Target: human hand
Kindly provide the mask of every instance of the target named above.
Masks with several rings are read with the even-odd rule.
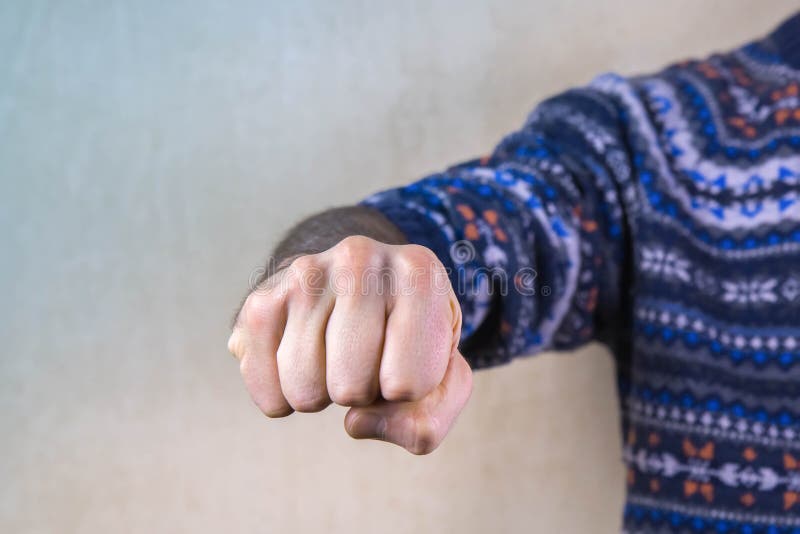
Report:
[[[274,274],[248,296],[239,314],[227,347],[239,361],[243,380],[256,405],[269,417],[282,417],[297,412],[318,412],[332,403],[350,407],[344,421],[346,431],[353,437],[379,439],[400,445],[414,454],[429,454],[439,445],[468,400],[472,386],[472,370],[457,349],[461,326],[461,310],[443,266],[430,250],[418,245],[388,245],[363,236],[350,236],[322,253],[299,256],[287,267]]]

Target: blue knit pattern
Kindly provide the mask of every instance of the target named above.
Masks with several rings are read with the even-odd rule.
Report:
[[[546,101],[536,108],[520,130],[506,137],[490,155],[449,168],[408,186],[375,194],[363,202],[380,210],[414,242],[429,246],[448,268],[465,316],[461,349],[474,368],[489,367],[544,350],[568,350],[594,340],[606,344],[616,357],[622,414],[628,494],[623,520],[625,532],[800,533],[800,15],[796,15],[767,37],[728,53],[673,65],[656,74],[630,78],[609,74]]]

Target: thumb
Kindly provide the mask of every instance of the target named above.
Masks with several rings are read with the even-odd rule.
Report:
[[[368,406],[351,408],[346,415],[344,422],[347,433],[355,439],[376,439],[389,442],[401,446],[413,454],[427,454],[436,449],[448,432],[469,398],[472,390],[472,372],[467,362],[457,349],[454,349],[442,382],[434,390],[421,400],[412,402],[392,402],[380,400]]]

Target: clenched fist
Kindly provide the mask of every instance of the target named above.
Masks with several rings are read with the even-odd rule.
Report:
[[[333,402],[350,408],[344,420],[346,430],[353,438],[373,438],[395,443],[415,454],[428,454],[438,446],[471,394],[472,382],[471,369],[457,349],[461,326],[461,311],[443,266],[429,249],[416,245],[388,245],[363,236],[351,236],[322,253],[297,257],[289,266],[275,273],[248,296],[239,314],[228,348],[237,357],[246,387],[258,407],[269,417],[282,417],[294,412],[318,412]]]

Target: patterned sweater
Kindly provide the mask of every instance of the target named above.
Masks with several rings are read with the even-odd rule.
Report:
[[[616,357],[624,437],[623,457],[628,469],[624,530],[630,532],[800,533],[800,17],[798,13],[767,37],[728,53],[676,64],[656,74],[630,78],[609,74],[545,101],[534,110],[520,130],[507,136],[490,155],[449,168],[408,186],[375,194],[363,202],[380,210],[414,242],[430,247],[448,268],[465,316],[461,350],[474,368],[493,366],[544,350],[568,350],[593,340],[605,343]]]

